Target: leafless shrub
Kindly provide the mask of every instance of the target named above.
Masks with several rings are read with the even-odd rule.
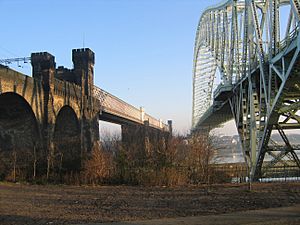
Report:
[[[93,147],[91,157],[87,160],[84,163],[82,174],[85,183],[92,184],[96,184],[107,183],[113,177],[115,170],[115,164],[113,159],[113,155],[109,152],[104,151],[99,142]]]
[[[211,161],[213,156],[212,137],[211,137],[206,133],[196,133],[191,136],[188,141],[188,148],[187,165],[189,169],[189,174],[190,180],[194,183],[198,184],[199,183],[209,183],[213,172],[211,165]]]
[[[162,186],[170,186],[218,182],[225,176],[219,172],[211,165],[213,153],[213,138],[206,133],[199,134],[199,133],[188,136],[176,135],[167,139],[163,136],[157,136],[154,141],[150,139],[134,141],[125,144],[120,141],[120,137],[115,134],[106,133],[99,142],[95,144],[91,152],[83,156],[78,162],[72,159],[72,154],[67,155],[62,153],[67,152],[65,148],[64,151],[54,151],[47,154],[40,154],[41,151],[34,148],[32,151],[15,151],[18,153],[7,158],[6,163],[0,166],[1,176],[5,175],[8,180],[14,181],[22,179],[27,180],[35,180],[35,183],[40,179],[55,183],[78,184],[118,184]],[[64,165],[71,159],[72,164]]]

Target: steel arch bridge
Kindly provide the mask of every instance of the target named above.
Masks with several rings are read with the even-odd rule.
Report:
[[[300,16],[300,5],[298,0],[229,0],[216,6],[208,8],[202,13],[197,29],[194,51],[193,80],[193,88],[192,131],[197,131],[203,129],[211,129],[230,119],[234,118],[242,144],[244,156],[250,171],[251,179],[256,180],[266,174],[268,170],[279,162],[286,164],[293,163],[300,168],[300,162],[296,152],[300,147],[293,145],[286,134],[286,130],[295,130],[300,129],[300,60],[299,56],[300,46],[299,24]],[[281,137],[284,144],[280,145],[271,139],[271,133],[278,133]],[[272,160],[267,162],[263,160],[266,154],[272,156]],[[220,80],[218,86],[216,80],[216,74],[220,76]]]

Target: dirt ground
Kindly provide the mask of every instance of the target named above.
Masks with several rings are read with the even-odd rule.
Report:
[[[251,209],[257,209],[295,205],[300,203],[300,183],[283,183],[261,184],[254,184],[253,191],[249,192],[246,185],[235,185],[231,184],[223,185],[183,187],[168,188],[164,187],[139,187],[117,186],[98,186],[94,187],[88,186],[26,185],[22,184],[0,183],[0,225],[15,224],[69,224],[96,223],[118,221],[129,221],[176,217],[197,216],[226,213]]]
[[[283,207],[263,209],[243,211],[239,211],[230,213],[218,214],[214,215],[198,216],[187,217],[167,218],[137,221],[129,221],[106,223],[101,223],[85,224],[88,225],[300,225],[300,203],[292,206],[287,207]]]

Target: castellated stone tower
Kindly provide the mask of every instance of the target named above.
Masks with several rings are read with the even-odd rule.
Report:
[[[32,74],[33,78],[43,81],[42,82],[44,90],[49,92],[51,84],[53,83],[56,71],[55,57],[49,53],[45,52],[41,52],[39,53],[32,53],[31,58],[32,70]]]
[[[93,51],[92,51],[88,48],[84,48],[82,49],[73,49],[72,52],[72,59],[74,66],[74,74],[76,78],[77,82],[78,80],[82,86],[84,90],[84,95],[87,96],[92,96],[92,90],[94,82],[94,70],[95,56]]]
[[[74,67],[70,69],[60,66],[56,69],[55,57],[49,53],[46,52],[32,53],[31,57],[32,71],[33,78],[37,81],[40,86],[41,97],[40,101],[41,110],[39,110],[41,117],[40,129],[43,148],[48,150],[51,154],[55,154],[62,149],[66,149],[74,145],[66,140],[78,140],[77,146],[83,154],[91,150],[93,145],[99,138],[99,124],[98,122],[99,112],[96,110],[100,108],[96,106],[97,102],[93,97],[94,77],[94,71],[95,55],[93,51],[87,48],[81,49],[72,49],[72,59]],[[67,118],[71,118],[70,114],[75,115],[73,121],[67,121]],[[68,133],[68,137],[64,137],[64,133]]]

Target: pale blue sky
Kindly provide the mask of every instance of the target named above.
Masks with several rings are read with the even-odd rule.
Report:
[[[29,56],[31,52],[47,51],[53,54],[56,58],[57,65],[72,67],[71,56],[71,48],[90,47],[96,53],[95,75],[95,84],[137,107],[141,106],[145,107],[146,112],[162,120],[172,119],[176,130],[183,132],[189,129],[191,124],[192,92],[192,73],[193,51],[196,28],[202,11],[209,5],[218,3],[220,1],[182,0],[107,0],[65,1],[61,0],[45,1],[0,0],[0,18],[1,22],[0,49],[0,58],[8,58]],[[30,75],[31,67],[25,64],[22,71]]]

